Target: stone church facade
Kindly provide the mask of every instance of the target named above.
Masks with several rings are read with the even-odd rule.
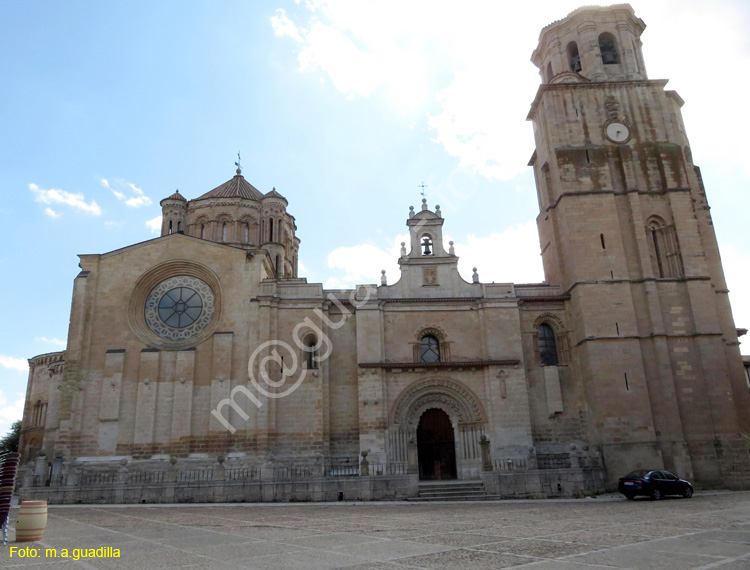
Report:
[[[546,281],[541,284],[481,283],[475,270],[471,283],[459,276],[453,243],[444,244],[441,208],[424,203],[407,214],[410,242],[402,244],[399,279],[394,284],[362,285],[352,290],[328,290],[297,275],[299,241],[286,199],[274,190],[260,193],[241,174],[192,201],[176,193],[164,199],[161,237],[100,255],[82,255],[75,283],[66,351],[32,357],[21,440],[25,469],[22,494],[54,501],[275,500],[414,498],[426,481],[480,481],[487,493],[503,496],[582,495],[616,487],[617,478],[634,468],[665,468],[704,487],[750,488],[750,398],[714,231],[699,169],[694,165],[681,117],[679,95],[646,75],[639,38],[645,26],[628,5],[582,8],[543,29],[532,59],[543,79],[528,117],[533,124],[537,146],[530,162],[536,177],[540,212],[537,219]]]

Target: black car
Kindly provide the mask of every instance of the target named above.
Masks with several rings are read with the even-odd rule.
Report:
[[[667,495],[680,495],[685,498],[690,498],[693,494],[693,487],[690,482],[680,479],[668,471],[662,470],[635,470],[619,480],[618,489],[627,499],[632,500],[635,496],[642,495],[649,496],[654,500],[658,500]]]

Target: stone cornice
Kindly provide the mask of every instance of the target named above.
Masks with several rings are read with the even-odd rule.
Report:
[[[518,366],[521,360],[515,359],[502,359],[500,360],[482,360],[426,363],[427,362],[382,362],[358,363],[358,368],[376,368],[389,370],[394,369],[398,369],[409,372],[421,372],[427,369],[452,369],[481,368],[492,366]]]
[[[590,336],[579,340],[572,346],[576,347],[588,342],[599,341],[643,340],[647,340],[656,338],[677,339],[683,338],[683,339],[700,337],[705,336],[723,336],[723,332],[697,332],[695,333],[674,334],[662,333],[652,333],[648,335],[633,335],[611,336],[604,337],[604,336],[594,337],[596,336]]]
[[[551,210],[555,210],[563,198],[568,198],[592,195],[625,195],[633,193],[644,195],[662,195],[673,192],[691,192],[691,187],[680,187],[678,188],[670,188],[658,190],[643,190],[636,188],[632,188],[617,192],[613,190],[587,190],[571,192],[564,192],[551,204],[542,212],[537,216],[537,219]]]
[[[65,350],[59,351],[41,354],[27,359],[30,366],[36,366],[42,364],[46,365],[50,365],[59,362],[64,362]]]
[[[558,302],[562,302],[570,300],[570,295],[557,295],[553,296],[526,297],[520,297],[518,301],[522,304],[533,303]]]
[[[214,207],[223,206],[221,207],[232,206],[243,206],[247,208],[260,211],[260,203],[246,199],[226,198],[212,198],[201,200],[196,203],[196,200],[191,200],[188,204],[189,210],[194,211]]]
[[[445,298],[410,298],[378,299],[384,303],[477,303],[484,300],[484,297],[472,297],[468,298],[462,297],[449,297]]]
[[[557,90],[566,91],[573,89],[589,89],[600,90],[615,87],[636,88],[645,87],[659,87],[663,89],[669,80],[624,80],[622,81],[590,82],[580,83],[543,83],[539,87],[528,114],[526,120],[533,120],[535,114],[538,106],[544,93]]]
[[[587,285],[603,285],[627,283],[636,284],[650,282],[676,282],[699,281],[711,281],[711,276],[683,276],[681,277],[672,277],[666,278],[646,277],[635,279],[607,279],[595,280],[577,281],[570,286],[566,292],[569,299],[573,290],[580,286]]]

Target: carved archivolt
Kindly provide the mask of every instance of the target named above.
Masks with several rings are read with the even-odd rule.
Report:
[[[428,325],[418,329],[415,335],[417,341],[421,341],[424,336],[429,335],[433,336],[441,342],[446,341],[447,337],[443,329],[437,326],[433,325]]]
[[[457,420],[459,425],[485,423],[487,419],[486,413],[478,399],[471,391],[459,382],[446,378],[434,378],[416,382],[404,390],[394,405],[391,423],[404,426],[417,424],[423,411],[431,407],[436,407],[444,410]]]
[[[543,324],[547,324],[553,328],[556,333],[562,333],[566,330],[564,325],[562,321],[558,316],[550,312],[546,312],[541,314],[535,319],[533,327],[534,331],[538,330],[539,327]]]
[[[198,345],[212,335],[220,321],[221,309],[221,288],[218,278],[214,272],[206,266],[191,261],[178,259],[163,263],[145,272],[135,283],[127,311],[128,323],[135,334],[147,345],[164,350],[181,350]],[[165,332],[154,324],[158,322],[159,316],[156,308],[149,312],[148,303],[159,303],[150,297],[158,286],[163,286],[165,292],[173,287],[186,286],[201,292],[201,297],[206,300],[201,311],[195,322],[200,324],[195,327],[187,326],[183,329],[186,334]]]

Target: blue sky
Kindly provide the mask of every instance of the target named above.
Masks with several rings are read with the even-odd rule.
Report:
[[[466,279],[476,265],[482,280],[524,282],[543,280],[534,220],[538,209],[532,174],[526,164],[533,151],[532,128],[524,119],[540,80],[529,59],[542,27],[580,5],[576,1],[535,2],[510,8],[499,2],[166,2],[30,2],[0,2],[0,219],[5,235],[0,251],[4,324],[0,329],[0,434],[20,415],[27,374],[25,358],[64,347],[78,253],[101,253],[154,237],[152,221],[160,215],[159,200],[178,189],[192,199],[231,178],[239,149],[246,178],[263,192],[275,187],[288,198],[301,240],[301,274],[332,288],[376,281],[384,268],[391,283],[397,280],[398,243],[403,240],[409,204],[419,206],[422,180],[431,206],[440,203]],[[737,326],[750,327],[750,244],[745,231],[750,163],[747,158],[750,117],[743,102],[748,91],[750,6],[742,2],[634,2],[635,13],[645,20],[644,53],[650,78],[666,78],[687,102],[683,110],[695,162],[701,165],[724,262]]]

